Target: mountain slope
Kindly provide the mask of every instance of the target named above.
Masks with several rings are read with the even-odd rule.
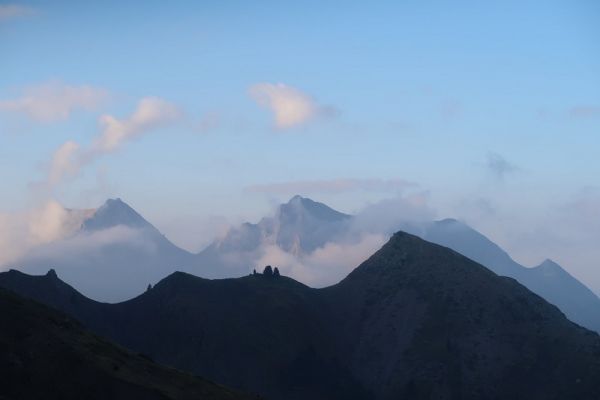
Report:
[[[2,381],[0,388],[0,398],[17,400],[26,399],[121,399],[125,400],[142,399],[216,399],[241,399],[250,398],[196,377],[171,369],[160,366],[145,358],[115,346],[83,330],[79,324],[60,313],[32,301],[21,298],[0,288],[0,374]]]
[[[498,276],[486,268],[449,249],[404,233],[398,233],[382,248],[337,285],[323,289],[312,289],[286,277],[274,278],[259,274],[236,279],[208,280],[181,273],[172,274],[147,292],[127,302],[106,305],[106,314],[100,318],[95,312],[81,314],[84,323],[125,346],[164,362],[245,391],[262,393],[272,399],[385,399],[400,398],[423,399],[470,399],[493,398],[531,399],[591,399],[600,397],[600,337],[568,321],[560,311],[512,279]],[[8,281],[0,279],[0,286]]]
[[[480,263],[499,275],[506,276],[514,278],[531,290],[557,306],[573,321],[590,329],[600,332],[600,298],[556,263],[549,260],[534,268],[527,268],[517,263],[502,249],[483,235],[465,224],[453,219],[447,219],[429,224],[422,237],[427,240],[448,247]]]
[[[521,398],[526,399],[593,398],[600,395],[600,342],[598,335],[569,322],[560,311],[512,279],[498,276],[460,254],[405,233],[397,233],[384,247],[337,285],[329,289],[339,311],[336,323],[342,331],[351,333],[341,353],[349,355],[349,364],[366,385],[377,388],[378,398],[395,398],[401,393],[411,398]]]

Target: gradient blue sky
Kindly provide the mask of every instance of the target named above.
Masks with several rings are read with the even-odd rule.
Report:
[[[120,119],[132,115],[140,98],[157,96],[182,110],[178,120],[133,138],[115,151],[96,157],[75,175],[43,193],[70,207],[95,207],[107,197],[122,197],[180,243],[205,231],[189,227],[223,214],[231,220],[255,220],[292,194],[260,185],[308,181],[318,189],[301,193],[345,211],[356,211],[368,203],[413,192],[421,194],[438,217],[461,217],[503,245],[520,261],[533,264],[551,256],[599,292],[600,288],[600,253],[593,247],[600,230],[600,1],[551,1],[486,2],[454,1],[311,2],[242,1],[164,2],[87,2],[69,1],[0,3],[0,104],[22,98],[26,89],[43,85],[90,86],[106,91],[108,97],[90,110],[74,109],[64,120],[40,121],[16,110],[0,107],[0,211],[11,212],[32,206],[41,196],[34,184],[43,180],[54,151],[68,139],[88,147],[100,131],[98,116],[108,114]],[[259,83],[285,84],[331,112],[285,130],[274,127],[272,113],[257,103],[249,91]],[[399,179],[416,184],[404,190],[370,182]],[[323,189],[325,184],[354,181],[353,190]]]

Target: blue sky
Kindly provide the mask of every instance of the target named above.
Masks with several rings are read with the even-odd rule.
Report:
[[[509,249],[521,261],[532,264],[551,256],[600,290],[599,254],[592,244],[600,231],[598,210],[600,199],[600,2],[577,1],[509,1],[496,3],[459,1],[327,2],[96,2],[57,1],[0,3],[0,152],[1,212],[16,212],[50,196],[69,207],[95,207],[107,197],[122,197],[171,236],[181,238],[199,233],[179,225],[181,220],[202,222],[215,216],[251,221],[268,212],[275,202],[288,199],[298,181],[307,195],[347,212],[384,198],[420,192],[439,217],[461,217]],[[158,98],[178,110],[177,115],[134,126],[114,150],[93,145],[107,127],[98,119],[104,114],[123,122],[133,115],[143,98]],[[76,143],[76,165],[47,185],[54,153],[66,142]],[[35,115],[22,100],[47,93],[36,107],[63,104],[67,87],[77,94],[69,100],[66,115]],[[353,182],[350,189],[323,189],[340,181]],[[404,180],[414,185],[384,185],[388,180]],[[569,235],[552,235],[557,226]]]

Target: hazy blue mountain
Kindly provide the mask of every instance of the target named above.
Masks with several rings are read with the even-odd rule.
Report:
[[[514,278],[534,292],[557,306],[573,321],[583,326],[600,332],[600,299],[589,289],[557,264],[548,259],[537,267],[531,268],[524,267],[516,262],[502,249],[483,235],[462,222],[452,219],[447,219],[429,224],[422,236],[426,240],[448,247],[462,254],[487,267],[497,274]]]
[[[81,229],[82,232],[92,232],[110,228],[121,225],[131,228],[152,230],[158,233],[158,230],[154,227],[132,208],[119,198],[115,199],[109,199],[89,217],[82,222]]]
[[[130,298],[143,291],[149,283],[154,283],[166,275],[178,269],[184,269],[193,264],[193,255],[181,249],[173,244],[153,226],[128,205],[120,199],[109,199],[83,222],[73,234],[62,240],[37,247],[20,259],[12,263],[9,267],[32,273],[42,273],[51,268],[55,269],[66,281],[77,287],[88,296],[98,300],[114,302]]]
[[[274,217],[266,217],[256,224],[245,223],[238,229],[233,229],[222,239],[216,242],[212,246],[223,251],[249,251],[254,250],[264,243],[275,244],[282,249],[293,254],[306,253],[313,251],[318,248],[335,239],[336,235],[344,233],[352,216],[334,210],[325,205],[300,196],[294,196],[289,202],[280,205]]]
[[[252,271],[255,262],[264,246],[276,246],[282,250],[296,256],[310,253],[328,243],[333,242],[348,231],[353,217],[337,211],[321,203],[299,196],[295,196],[286,203],[279,206],[274,216],[264,217],[257,224],[245,223],[237,228],[232,228],[225,237],[215,241],[197,256],[196,268],[189,271],[206,277],[217,278],[240,276]]]
[[[58,277],[51,273],[41,277],[33,277],[14,271],[0,275],[0,286],[24,293],[29,281],[37,289],[26,291],[28,295],[60,307],[64,300],[52,301],[41,295],[45,288],[64,299],[66,292],[84,306],[75,310],[77,317],[87,326],[128,348],[148,355],[156,360],[248,392],[260,393],[271,399],[373,399],[378,400],[399,399],[600,399],[600,336],[569,321],[558,309],[510,278],[502,277],[454,251],[406,233],[396,233],[389,242],[338,284],[324,289],[312,289],[287,277],[275,277],[258,274],[233,279],[209,280],[178,272],[172,274],[136,298],[119,304],[101,304],[91,301],[82,302],[76,291],[63,285],[56,291]]]

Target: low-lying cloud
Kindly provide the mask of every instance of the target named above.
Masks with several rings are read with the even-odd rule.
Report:
[[[284,130],[302,125],[320,118],[334,115],[336,112],[334,108],[330,106],[324,106],[317,103],[315,99],[296,88],[280,83],[275,84],[269,83],[259,83],[250,87],[249,92],[251,98],[255,100],[259,106],[269,109],[273,113],[274,125],[277,129]]]
[[[386,235],[365,234],[356,241],[346,243],[330,242],[308,254],[297,256],[284,251],[276,245],[265,245],[260,251],[260,256],[257,261],[257,265],[270,265],[277,266],[283,275],[289,276],[312,287],[324,287],[337,283],[382,246],[388,239]]]
[[[4,266],[25,254],[35,247],[62,239],[69,236],[77,230],[85,218],[90,215],[91,210],[81,210],[73,211],[67,210],[55,201],[49,200],[29,210],[15,213],[0,213],[0,266]]]
[[[227,258],[225,264],[255,266],[260,269],[265,265],[277,266],[283,274],[313,287],[325,287],[338,282],[386,243],[390,236],[398,230],[407,230],[415,233],[436,217],[436,212],[430,207],[427,193],[414,193],[406,195],[400,195],[367,205],[352,218],[342,232],[331,237],[321,246],[312,251],[287,252],[277,245],[272,237],[266,237],[257,250],[250,252],[233,252],[225,254]]]

